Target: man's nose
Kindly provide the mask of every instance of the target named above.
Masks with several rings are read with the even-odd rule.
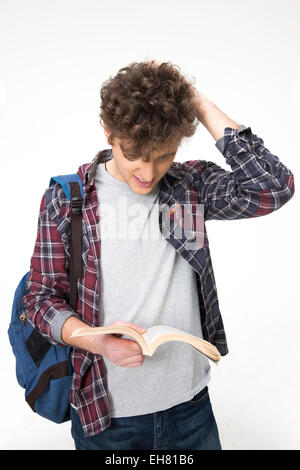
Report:
[[[140,174],[143,179],[147,181],[151,181],[153,179],[155,175],[155,171],[154,164],[150,162],[148,162],[141,165],[140,170]]]

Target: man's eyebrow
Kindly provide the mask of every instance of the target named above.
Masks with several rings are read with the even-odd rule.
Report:
[[[172,155],[172,154],[176,153],[176,150],[160,155],[157,157],[155,158],[160,158]],[[129,154],[130,156],[130,150],[126,150],[120,142],[120,147],[123,153],[128,155]]]

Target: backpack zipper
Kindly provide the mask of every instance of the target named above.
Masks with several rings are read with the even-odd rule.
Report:
[[[23,312],[20,317],[20,321],[21,319],[23,323],[24,326],[26,322],[26,317],[25,312]]]

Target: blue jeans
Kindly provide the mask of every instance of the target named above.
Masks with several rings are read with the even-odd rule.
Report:
[[[127,417],[111,418],[111,425],[106,430],[95,436],[84,438],[82,427],[77,412],[71,406],[72,434],[76,450],[180,450],[221,450],[221,446],[218,431],[211,404],[207,386],[189,401],[181,403],[166,410],[142,415]]]

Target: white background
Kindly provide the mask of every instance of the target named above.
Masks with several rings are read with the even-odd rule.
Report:
[[[299,169],[299,108],[300,104],[299,29],[300,3],[296,0],[207,1],[191,0],[112,1],[90,0],[0,0],[0,44],[1,56],[0,95],[1,207],[1,363],[1,395],[0,446],[4,449],[73,449],[69,423],[57,425],[34,414],[24,400],[24,392],[15,379],[15,364],[7,334],[15,286],[28,269],[35,239],[40,199],[52,175],[76,172],[80,164],[89,162],[99,150],[108,147],[99,121],[100,87],[104,81],[130,62],[154,59],[178,65],[185,76],[196,79],[196,86],[221,109],[238,122],[250,126],[253,132],[263,138],[266,147],[294,172],[296,193],[293,199],[277,212],[250,220],[208,222],[207,227],[221,310],[227,334],[230,352],[212,372],[210,394],[224,449],[299,449],[300,327],[298,294],[299,289],[299,203],[297,188]],[[224,158],[215,147],[213,138],[201,124],[198,131],[178,152],[175,160],[201,159],[212,160],[229,170]]]

